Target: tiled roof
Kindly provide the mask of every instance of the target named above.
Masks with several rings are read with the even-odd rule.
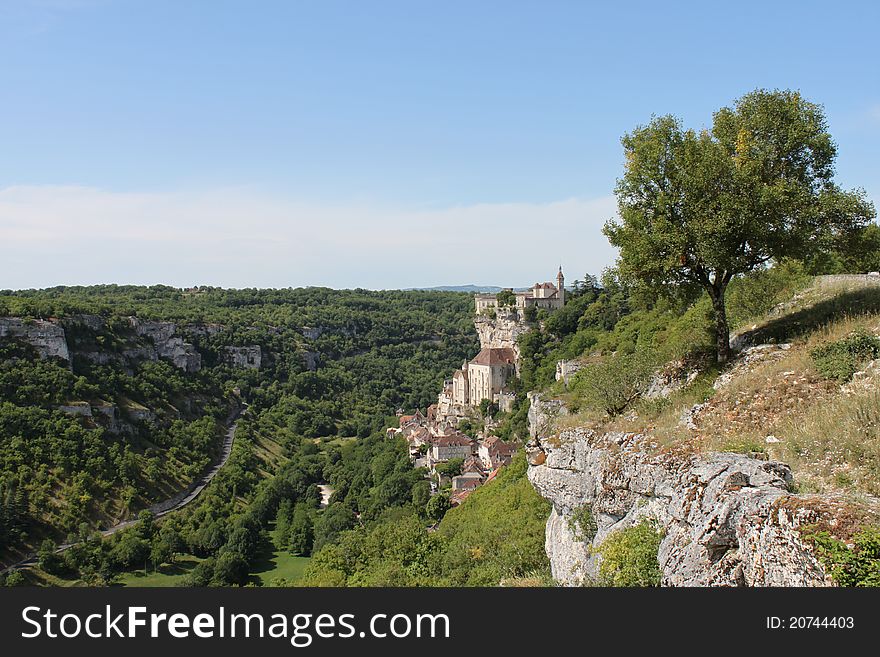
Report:
[[[471,438],[462,434],[456,435],[447,435],[436,438],[432,443],[436,446],[471,446],[473,442]]]
[[[487,365],[514,364],[515,360],[515,355],[513,349],[509,348],[483,348],[478,354],[470,363],[478,365]]]

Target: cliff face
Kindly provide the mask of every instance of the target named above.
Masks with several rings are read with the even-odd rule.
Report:
[[[53,322],[42,320],[25,320],[18,318],[8,318],[0,318],[0,338],[11,338],[18,339],[33,346],[41,358],[57,357],[67,361],[71,360],[64,330],[61,326]]]
[[[823,521],[835,526],[835,515],[841,511],[833,500],[787,493],[792,473],[785,464],[729,453],[690,455],[659,451],[641,435],[617,433],[598,434],[582,429],[572,429],[551,438],[536,438],[529,444],[529,478],[538,491],[554,505],[547,523],[545,545],[555,579],[569,586],[597,580],[601,558],[595,549],[613,532],[650,519],[664,532],[658,556],[664,586],[826,586],[832,583],[812,548],[802,539],[799,526]],[[596,523],[592,541],[576,528],[575,512],[587,507]]]
[[[481,348],[513,348],[518,363],[520,357],[519,348],[517,344],[517,338],[529,330],[531,325],[522,320],[515,309],[498,309],[495,316],[477,315],[474,319],[474,324],[478,334]]]
[[[262,351],[259,345],[251,346],[227,346],[224,350],[226,362],[234,367],[246,369],[260,369],[262,360]]]
[[[155,348],[156,356],[170,360],[175,366],[187,372],[198,372],[201,368],[201,356],[192,344],[186,342],[180,337],[174,336],[178,329],[173,322],[161,322],[131,318],[131,324],[138,336],[145,337],[152,341]]]

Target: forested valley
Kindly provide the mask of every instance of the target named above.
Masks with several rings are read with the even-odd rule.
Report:
[[[246,584],[253,563],[270,543],[301,556],[334,540],[339,533],[401,505],[424,513],[428,484],[411,465],[403,445],[384,439],[384,428],[394,424],[396,410],[424,408],[435,399],[445,375],[478,349],[471,319],[472,297],[462,293],[308,289],[267,290],[179,289],[167,287],[97,286],[0,293],[0,316],[6,329],[0,335],[0,556],[5,567],[37,551],[36,583],[80,582],[107,585],[129,570],[173,563],[183,554],[192,559],[187,584]],[[234,445],[228,462],[194,503],[159,520],[143,509],[185,488],[217,459],[225,430],[238,417]],[[319,513],[319,482],[330,481],[336,491],[328,509]],[[97,531],[136,517],[132,526],[107,538]],[[59,330],[69,353],[52,352]]]

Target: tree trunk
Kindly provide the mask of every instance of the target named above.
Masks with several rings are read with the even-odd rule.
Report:
[[[710,289],[709,293],[711,298],[715,319],[716,347],[717,353],[717,362],[720,364],[726,363],[730,357],[729,328],[726,313],[724,293],[724,289],[720,290]]]

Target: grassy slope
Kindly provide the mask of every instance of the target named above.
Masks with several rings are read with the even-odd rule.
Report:
[[[661,446],[687,447],[696,451],[734,451],[760,454],[789,463],[793,470],[797,487],[800,491],[880,495],[880,384],[843,386],[821,377],[810,356],[811,349],[862,329],[880,335],[880,286],[851,283],[828,284],[820,280],[747,327],[753,343],[790,343],[791,348],[778,350],[745,365],[735,360],[731,366],[733,374],[730,382],[716,390],[712,387],[718,371],[708,370],[691,385],[663,400],[643,400],[634,406],[635,413],[611,421],[587,411],[562,419],[564,426],[589,425],[598,428],[650,432]],[[707,405],[695,418],[696,429],[685,429],[680,420],[682,413],[698,402]]]

